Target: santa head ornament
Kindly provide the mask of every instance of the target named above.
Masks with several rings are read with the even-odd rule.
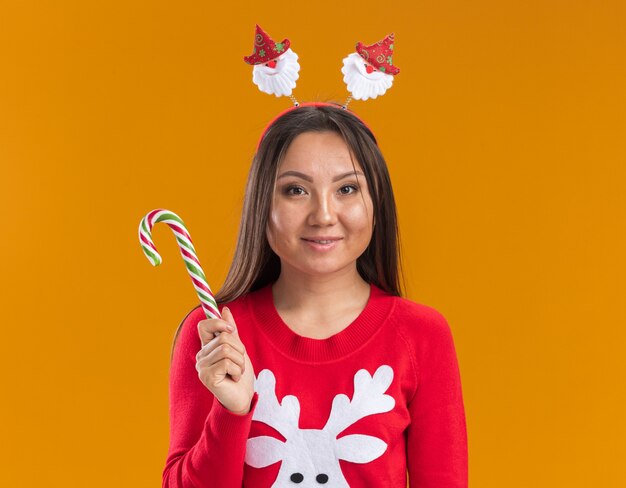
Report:
[[[365,45],[359,41],[356,45],[356,51],[348,55],[343,61],[342,74],[350,95],[342,106],[345,110],[352,99],[365,100],[383,95],[392,85],[394,76],[399,73],[399,68],[393,65],[394,33],[388,35],[382,40],[370,45]],[[298,55],[291,50],[289,38],[276,44],[260,26],[256,25],[255,41],[252,55],[243,57],[245,62],[254,66],[253,71],[253,81],[263,92],[277,96],[289,96],[296,107],[300,105],[292,93],[299,75]]]
[[[290,49],[290,39],[284,39],[278,43],[274,42],[271,37],[257,24],[252,55],[243,57],[246,63],[253,65],[253,81],[263,92],[277,96],[290,96],[298,78],[300,68],[297,54]]]
[[[367,46],[359,41],[356,46],[356,53],[350,53],[343,61],[342,73],[345,75],[343,79],[354,99],[365,100],[382,95],[392,86],[394,76],[399,73],[400,69],[393,65],[392,58],[394,43],[394,36],[393,32],[377,43]]]

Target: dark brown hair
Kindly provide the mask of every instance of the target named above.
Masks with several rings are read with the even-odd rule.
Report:
[[[364,280],[395,296],[403,296],[404,283],[402,274],[399,233],[395,201],[387,166],[374,135],[362,121],[349,111],[333,105],[301,106],[284,114],[273,122],[266,132],[253,159],[247,182],[237,243],[233,259],[224,284],[215,297],[219,305],[230,302],[247,293],[258,289],[277,280],[280,273],[280,260],[270,247],[266,237],[266,231],[278,169],[292,141],[301,133],[331,131],[341,135],[353,155],[362,167],[373,203],[375,225],[369,246],[357,260],[357,270]],[[177,329],[172,347],[173,351],[183,320]]]

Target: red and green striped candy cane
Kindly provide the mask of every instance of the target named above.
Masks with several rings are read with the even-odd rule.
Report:
[[[174,233],[183,259],[207,318],[221,318],[216,301],[207,281],[198,259],[190,236],[182,219],[173,212],[163,209],[155,209],[148,213],[140,222],[138,231],[140,244],[145,255],[153,266],[161,265],[162,259],[155,246],[151,235],[152,227],[159,222],[165,222]]]

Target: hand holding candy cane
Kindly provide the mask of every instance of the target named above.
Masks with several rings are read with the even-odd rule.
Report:
[[[196,356],[196,367],[201,381],[218,399],[223,406],[232,412],[242,415],[248,413],[254,391],[254,370],[237,332],[233,316],[227,308],[223,319],[195,252],[190,236],[181,218],[173,212],[163,209],[155,209],[147,214],[141,221],[138,229],[140,243],[144,253],[153,266],[158,266],[163,261],[152,240],[151,229],[158,222],[165,222],[174,233],[182,256],[207,319],[199,322],[198,327],[202,347]],[[220,332],[230,332],[221,335]]]

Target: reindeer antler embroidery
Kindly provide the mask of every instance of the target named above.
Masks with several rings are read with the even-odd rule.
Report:
[[[341,471],[339,459],[355,463],[368,463],[379,457],[385,452],[387,445],[382,439],[368,435],[352,434],[337,439],[338,435],[359,420],[370,415],[387,412],[395,407],[395,398],[385,394],[393,379],[393,369],[387,365],[381,365],[372,376],[363,368],[354,375],[354,394],[351,401],[344,393],[335,396],[327,423],[323,429],[298,429],[300,409],[299,401],[294,395],[286,395],[280,404],[275,393],[276,379],[268,368],[260,372],[254,385],[259,397],[253,418],[274,428],[286,438],[285,442],[269,436],[261,436],[248,439],[245,462],[251,466],[261,468],[282,461],[278,477],[272,486],[276,488],[292,486],[294,482],[303,487],[317,486],[321,483],[333,488],[349,487]]]
[[[266,423],[274,428],[282,435],[286,438],[291,437],[294,432],[298,430],[298,426],[300,411],[300,407],[298,399],[292,395],[288,395],[283,398],[282,405],[278,401],[275,392],[276,381],[274,375],[268,368],[260,372],[255,382],[255,389],[259,394],[259,400],[254,414],[253,419]]]

